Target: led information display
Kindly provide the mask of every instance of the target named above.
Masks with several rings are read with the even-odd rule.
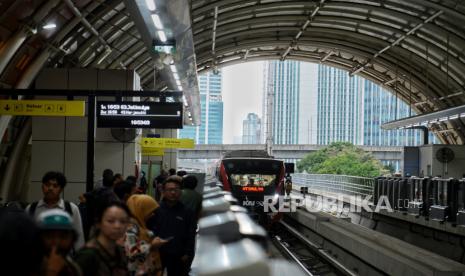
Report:
[[[182,103],[171,103],[149,102],[97,102],[97,126],[101,128],[168,128],[175,129],[182,128],[183,123],[182,116]]]
[[[247,192],[262,192],[264,191],[264,187],[250,186],[250,187],[248,186],[244,186],[246,187],[242,187],[242,191]]]

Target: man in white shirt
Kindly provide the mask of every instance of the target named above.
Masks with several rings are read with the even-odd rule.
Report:
[[[74,203],[63,200],[60,196],[67,182],[65,176],[59,172],[52,172],[52,171],[45,174],[42,179],[42,185],[43,199],[32,203],[26,207],[26,212],[30,214],[35,218],[36,218],[44,211],[57,208],[67,212],[73,218],[73,226],[78,236],[73,248],[77,250],[84,245],[84,236],[80,212],[78,207]]]

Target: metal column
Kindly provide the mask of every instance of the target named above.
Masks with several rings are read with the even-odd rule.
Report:
[[[95,158],[94,154],[95,150],[95,136],[96,128],[95,124],[96,102],[96,95],[88,95],[88,112],[87,141],[87,152],[86,175],[86,192],[89,192],[93,190],[94,182],[94,166]]]

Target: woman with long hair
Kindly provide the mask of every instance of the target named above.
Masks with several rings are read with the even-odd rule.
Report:
[[[96,223],[96,235],[80,250],[76,253],[75,261],[80,267],[84,275],[88,276],[121,275],[128,275],[128,271],[126,255],[123,248],[118,245],[117,241],[124,237],[126,232],[130,217],[130,212],[127,206],[120,202],[110,202],[97,212]]]
[[[128,260],[128,268],[131,275],[151,275],[162,276],[162,268],[160,256],[158,250],[160,246],[167,242],[159,238],[154,239],[153,234],[147,227],[146,224],[147,220],[153,216],[154,212],[159,206],[157,202],[150,196],[146,195],[132,195],[127,202],[128,207],[133,215],[126,233],[125,244],[125,249]]]

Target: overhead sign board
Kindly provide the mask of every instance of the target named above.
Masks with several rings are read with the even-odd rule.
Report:
[[[149,148],[147,147],[156,148],[193,148],[195,147],[193,139],[186,139],[166,138],[143,138],[142,140],[141,138],[141,143],[142,147]]]
[[[101,128],[162,128],[175,129],[182,128],[183,122],[182,109],[183,111],[182,103],[142,102],[110,102],[106,101],[97,103],[97,126]]]
[[[0,114],[3,115],[26,116],[78,116],[82,117],[85,116],[85,101],[68,101],[46,100],[0,100]]]
[[[163,156],[164,154],[164,149],[162,148],[158,148],[142,147],[142,155],[145,156]]]

